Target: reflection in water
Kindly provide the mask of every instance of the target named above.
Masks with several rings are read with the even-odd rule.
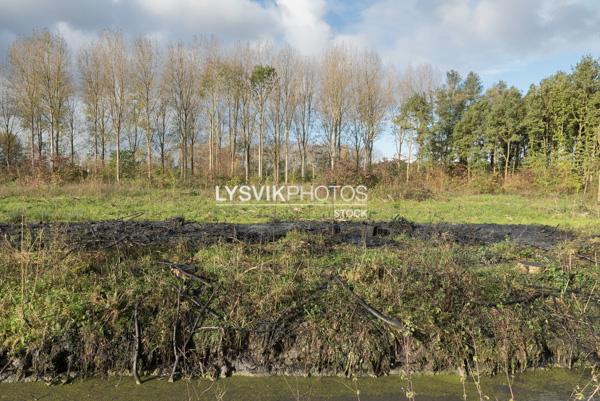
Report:
[[[405,400],[405,390],[407,383],[397,375],[378,378],[362,378],[353,380],[338,378],[260,377],[233,377],[212,382],[207,380],[181,380],[171,385],[161,378],[148,378],[140,387],[129,377],[103,379],[87,379],[60,386],[47,386],[43,383],[0,384],[0,400],[18,401],[23,400],[70,401],[100,400],[129,401],[145,400],[160,401],[226,400],[255,401],[289,400],[294,401],[344,400],[379,401]],[[512,387],[517,401],[568,401],[575,388],[589,382],[589,374],[582,371],[570,371],[557,369],[531,372],[515,376]],[[464,389],[457,375],[420,375],[413,378],[417,401],[464,401],[463,390],[468,400],[480,400],[474,384],[468,381]],[[500,376],[482,379],[482,393],[491,400],[510,400],[510,394],[505,378]]]

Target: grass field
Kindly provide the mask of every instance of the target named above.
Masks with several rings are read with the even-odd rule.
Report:
[[[94,183],[62,186],[29,187],[9,186],[0,187],[0,222],[41,221],[83,221],[133,218],[142,220],[163,219],[175,216],[201,222],[223,222],[244,223],[299,219],[329,219],[333,217],[333,209],[331,205],[316,206],[312,205],[292,207],[288,206],[267,207],[249,204],[242,206],[220,206],[214,201],[214,192],[204,189],[189,189],[176,188],[158,189],[126,184],[119,186]],[[385,189],[379,188],[369,194],[368,218],[372,220],[387,220],[399,215],[416,222],[490,223],[507,224],[543,224],[590,233],[600,233],[600,208],[591,201],[582,201],[581,197],[547,194],[542,196],[506,194],[494,194],[472,195],[441,193],[423,201],[395,199],[387,195]]]

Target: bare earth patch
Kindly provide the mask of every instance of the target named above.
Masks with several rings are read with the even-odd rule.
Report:
[[[19,243],[22,236],[31,234],[32,239],[44,241],[61,239],[81,249],[101,249],[119,245],[148,246],[166,246],[184,241],[194,244],[211,244],[221,242],[242,242],[250,244],[276,241],[293,231],[326,236],[330,240],[334,242],[371,246],[382,245],[393,242],[396,236],[405,235],[425,240],[440,237],[463,244],[490,244],[509,240],[519,244],[548,249],[560,242],[574,239],[573,233],[548,226],[539,225],[461,224],[440,223],[436,224],[416,224],[401,218],[388,222],[351,222],[315,221],[278,222],[254,224],[236,224],[220,223],[204,224],[186,221],[180,217],[162,221],[107,221],[62,223],[0,224],[0,236],[15,245]]]

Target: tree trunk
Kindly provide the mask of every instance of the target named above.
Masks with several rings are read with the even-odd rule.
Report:
[[[96,177],[98,170],[98,129],[97,118],[95,118],[94,123],[94,174]]]
[[[192,136],[190,138],[190,162],[191,176],[193,177],[195,173],[194,168],[194,143],[195,141],[192,134]]]
[[[116,181],[120,183],[120,128],[119,126],[116,130],[116,141],[117,145],[116,154]]]
[[[263,173],[263,151],[264,129],[264,107],[261,103],[260,118],[260,126],[259,139],[258,170],[258,175],[259,179],[262,179]]]
[[[305,169],[306,157],[306,153],[304,149],[301,153],[301,177],[304,182],[305,179]]]
[[[284,175],[284,180],[286,185],[288,184],[288,180],[289,162],[289,127],[286,126],[285,137],[285,163],[284,170],[285,168]]]
[[[151,180],[152,176],[152,136],[153,138],[152,132],[149,114],[147,110],[146,115],[146,144],[147,150],[146,148],[147,154],[147,169],[148,179]]]
[[[31,123],[31,162],[32,170],[34,169],[35,165],[35,128],[34,119],[32,116]]]
[[[598,171],[598,183],[597,198],[597,202],[600,206],[600,168]]]
[[[413,135],[411,132],[409,137],[408,152],[408,157],[406,169],[406,182],[408,182],[410,177],[410,168],[412,161],[412,155],[413,139]]]
[[[229,130],[229,135],[230,157],[230,177],[233,177],[235,173],[235,158],[236,154],[237,126],[237,119],[238,115],[237,108],[234,114],[233,123],[230,123]],[[230,112],[230,122],[231,120],[231,110]]]
[[[39,117],[38,120],[37,124],[38,148],[38,160],[40,161],[42,160],[43,146],[42,130],[41,117]]]
[[[70,146],[71,160],[71,164],[74,164],[74,153],[75,155],[74,148],[74,128],[73,126],[69,129],[71,130],[70,135]]]
[[[273,172],[274,182],[277,186],[279,183],[279,179],[280,173],[279,169],[280,159],[280,150],[281,134],[280,129],[281,127],[277,124],[278,126],[274,128],[274,133],[275,137],[274,144],[274,161]]]
[[[50,123],[50,151],[50,159],[51,171],[54,171],[54,146],[55,148],[54,139],[54,122],[51,116]]]
[[[208,168],[209,174],[212,178],[213,172],[213,142],[215,125],[214,120],[214,108],[213,106],[213,111],[211,112],[209,122],[210,126],[208,142],[209,148],[209,153],[208,157],[209,159]]]
[[[249,176],[250,156],[250,147],[249,143],[246,143],[245,146],[245,160],[244,164],[245,170],[245,182],[248,183],[249,181]]]
[[[509,165],[510,155],[511,142],[509,141],[507,145],[507,153],[505,156],[505,164],[504,179],[505,183],[507,181]]]
[[[105,164],[106,145],[105,141],[104,132],[104,130],[101,137],[101,167],[104,168]]]
[[[147,152],[147,171],[148,179],[151,180],[152,176],[152,147],[150,137],[148,134],[146,138]]]
[[[163,175],[165,171],[165,158],[164,143],[161,143],[160,149],[161,165],[161,171]]]

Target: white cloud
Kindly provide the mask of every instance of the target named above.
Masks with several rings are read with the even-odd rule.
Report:
[[[445,0],[408,0],[400,2],[395,0],[379,0],[363,10],[359,19],[355,24],[343,28],[339,35],[378,48],[386,60],[401,66],[410,63],[429,62],[443,69],[456,68],[463,70],[500,70],[518,63],[524,65],[528,62],[553,54],[577,51],[587,52],[600,50],[600,10],[593,0]]]
[[[279,8],[285,41],[305,54],[315,54],[324,49],[329,42],[332,36],[331,27],[323,20],[327,10],[327,6],[324,0],[277,0],[276,4]]]
[[[385,60],[401,68],[409,64],[431,63],[442,69],[456,68],[460,70],[501,71],[557,54],[580,52],[595,52],[600,50],[600,10],[594,0],[309,0],[19,0],[0,0],[0,49],[2,58],[9,43],[17,36],[30,34],[32,30],[47,28],[61,32],[73,47],[78,47],[105,28],[122,30],[128,36],[149,35],[162,41],[189,40],[197,35],[214,35],[228,42],[237,40],[287,42],[305,53],[316,53],[331,42],[343,42],[360,47],[373,47],[379,50]]]
[[[200,1],[196,0],[137,0],[142,7],[158,15],[171,14],[175,13],[182,17],[187,16],[202,17],[204,20],[208,16],[218,19],[240,22],[245,18],[254,18],[258,15],[264,14],[269,11],[258,4],[248,0],[204,0]]]
[[[198,35],[215,35],[225,41],[275,39],[282,36],[282,29],[278,7],[269,2],[265,5],[252,0],[70,0],[0,0],[0,28],[4,33],[0,39],[0,50],[4,54],[9,42],[8,33],[14,36],[30,35],[32,31],[46,28],[53,30],[61,29],[76,40],[79,34],[97,33],[104,29],[122,30],[125,35],[130,37],[150,34],[165,41],[179,40],[187,41]]]
[[[230,39],[239,39],[243,38],[252,39],[270,38],[277,34],[279,26],[277,11],[273,7],[263,6],[250,0],[135,0],[143,12],[147,14],[153,26],[160,26],[162,31],[170,31],[175,36],[206,34],[220,36]]]
[[[74,55],[78,54],[79,50],[86,45],[94,41],[98,36],[96,32],[85,31],[73,28],[70,24],[64,21],[59,21],[61,22],[56,23],[52,29],[55,32],[61,35],[65,40],[68,44],[71,52]]]

